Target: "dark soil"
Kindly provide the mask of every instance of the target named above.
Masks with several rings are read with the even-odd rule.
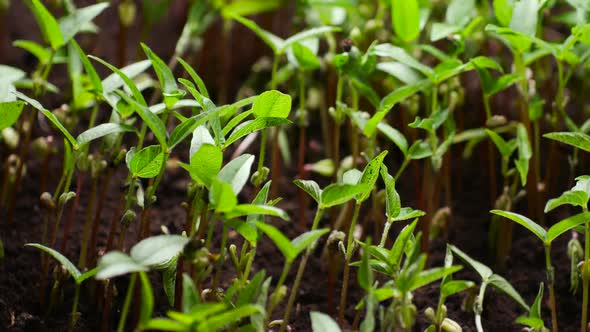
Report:
[[[25,243],[41,241],[41,221],[39,204],[41,163],[31,157],[27,175],[18,193],[15,223],[7,224],[5,211],[0,209],[0,237],[4,242],[6,257],[0,265],[0,331],[67,331],[74,284],[69,280],[63,288],[63,302],[49,315],[44,315],[47,308],[40,305],[40,292],[45,290],[40,289],[40,254],[35,249],[22,247]],[[448,240],[476,259],[492,266],[492,260],[488,254],[489,204],[486,169],[480,166],[477,152],[471,160],[459,160],[460,152],[456,149],[454,165],[462,163],[460,173],[455,174],[453,212]],[[320,244],[308,265],[291,321],[294,331],[310,331],[309,311],[317,310],[335,315],[340,289],[340,271],[334,286],[335,298],[329,299],[327,262],[323,258]],[[513,248],[506,270],[503,274],[523,296],[528,303],[532,303],[541,281],[545,281],[543,248],[539,241],[521,229],[515,227]],[[159,201],[152,210],[151,217],[152,235],[160,232],[159,225],[166,225],[173,233],[184,229],[184,211],[179,205],[185,199],[187,177],[180,171],[166,175],[158,193]],[[571,295],[569,291],[569,261],[566,254],[567,236],[563,236],[553,247],[560,326],[562,331],[576,331],[579,327],[581,294]],[[510,299],[489,287],[485,298],[483,320],[485,331],[518,331],[521,327],[513,322],[524,311]],[[163,22],[157,24],[146,42],[164,59],[170,58],[174,43],[182,28],[183,5],[178,1]],[[85,37],[82,41],[92,53],[116,64],[115,43],[118,26],[104,22],[116,22],[114,9],[110,8],[99,20],[102,31],[97,37]],[[248,74],[250,65],[261,55],[262,49],[251,33],[241,33],[239,41],[232,44],[232,53],[241,55],[233,65],[234,75],[229,91],[235,92],[241,81]],[[7,15],[13,23],[18,17],[19,24],[8,24],[7,38],[0,40],[39,39],[37,27],[28,11],[21,1],[14,1]],[[277,280],[284,262],[280,254],[270,241],[262,241],[252,268],[256,271],[264,269]],[[94,289],[89,287],[82,292],[79,310],[81,314],[76,331],[99,331],[103,322],[102,313],[95,303],[90,303],[84,292]],[[116,209],[120,189],[114,180],[111,185],[102,215],[97,250],[104,250],[110,221]],[[448,317],[458,322],[465,331],[475,331],[473,313],[461,310],[462,294],[447,299]],[[297,191],[285,179],[281,186],[281,195],[285,198],[282,206],[293,217],[299,215],[298,209],[305,208],[308,219],[313,218],[313,206],[301,207],[297,205]],[[83,191],[75,225],[66,255],[76,262],[79,250],[79,236],[88,194]],[[5,44],[2,53],[3,63],[31,70],[36,62],[21,51]],[[438,284],[434,283],[414,293],[414,302],[421,312],[429,306],[435,307],[438,300]],[[209,49],[200,59],[197,71],[204,73],[205,80],[217,83],[213,73],[221,71],[214,60],[218,52]],[[430,265],[441,266],[447,241],[436,238],[431,245]],[[356,275],[353,267],[347,319],[352,324],[355,313],[351,308],[363,295],[356,285]],[[404,206],[417,206],[413,184],[402,181],[398,186]],[[157,299],[157,314],[163,314],[169,309],[163,293],[159,276],[155,273],[152,277]],[[61,160],[52,158],[49,168],[49,188],[53,188],[61,171]],[[130,32],[128,46],[130,55],[134,55],[138,46],[139,29]],[[294,222],[282,224],[281,229],[292,238],[301,232]],[[477,281],[477,275],[466,267],[455,277]],[[421,313],[414,331],[423,331],[428,324]],[[218,37],[219,27],[215,27],[207,35],[209,46]],[[127,279],[123,277],[116,280],[119,292],[126,289]],[[112,330],[118,320],[118,303],[110,319]],[[228,286],[234,269],[228,266],[223,286]],[[65,101],[49,97],[46,106],[56,106]],[[544,302],[543,316],[550,327],[549,312]],[[311,127],[310,134],[320,140],[319,128]],[[292,179],[296,175],[292,169],[283,170],[285,176]],[[124,177],[126,169],[118,169],[115,179]],[[135,241],[135,227],[131,227],[130,244]],[[0,155],[3,161],[10,152],[2,148]],[[296,268],[294,268],[286,283],[292,284]],[[59,84],[61,80],[57,71],[51,78]],[[275,319],[282,316],[280,307],[276,312]],[[316,160],[316,156],[309,154],[309,160]],[[390,165],[390,169],[396,169],[398,165]],[[329,215],[322,222],[328,223]],[[485,153],[483,146],[478,152]],[[398,228],[391,233],[397,235]],[[411,165],[408,172],[414,172]]]

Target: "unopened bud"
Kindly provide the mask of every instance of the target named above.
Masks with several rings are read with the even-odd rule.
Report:
[[[40,203],[41,207],[48,210],[52,210],[55,209],[55,203],[52,196],[49,192],[43,192],[40,196]]]

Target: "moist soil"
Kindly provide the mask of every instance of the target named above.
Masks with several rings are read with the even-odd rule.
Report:
[[[4,241],[5,259],[0,265],[0,331],[67,331],[74,289],[70,279],[62,286],[63,300],[47,315],[47,306],[40,306],[41,292],[49,292],[50,287],[40,288],[41,271],[39,250],[24,247],[25,243],[40,241],[42,231],[41,212],[39,205],[40,183],[43,166],[39,160],[30,157],[26,176],[18,193],[14,224],[8,224],[5,210],[0,208],[0,238]],[[470,160],[461,160],[459,148],[454,154],[453,165],[460,165],[461,169],[454,168],[452,212],[447,239],[439,238],[432,241],[428,265],[442,266],[446,242],[454,244],[474,258],[492,266],[493,261],[488,253],[489,207],[487,170],[480,165],[479,155],[486,152],[482,146]],[[322,242],[309,262],[303,278],[291,322],[292,331],[311,331],[309,312],[318,310],[336,316],[341,272],[337,272],[334,286],[329,288],[327,262],[322,253]],[[543,247],[537,239],[518,227],[514,229],[513,249],[502,274],[521,294],[528,304],[533,302],[541,281],[545,281]],[[166,174],[158,193],[159,200],[151,211],[151,234],[158,234],[162,224],[175,234],[184,229],[185,212],[180,206],[186,195],[187,178],[180,169]],[[552,253],[555,270],[559,321],[561,331],[578,331],[582,294],[572,295],[569,290],[569,275],[570,265],[566,252],[568,238],[564,236],[553,245]],[[513,321],[524,312],[515,302],[489,287],[484,301],[483,323],[485,331],[519,331],[522,327]],[[296,187],[286,182],[296,177],[295,167],[285,167],[279,191],[284,200],[280,205],[295,219],[289,223],[275,222],[290,238],[302,233],[296,221],[300,209],[305,209],[309,226],[314,212],[314,206],[299,206]],[[97,304],[88,300],[95,286],[83,288],[79,306],[80,315],[75,331],[110,331],[115,329],[120,303],[115,301],[108,325],[104,323],[103,314]],[[176,38],[158,38],[158,36],[178,36],[182,27],[183,6],[174,5],[162,23],[156,24],[146,41],[163,58],[170,58]],[[111,8],[98,19],[103,31],[96,37],[84,37],[82,43],[96,46],[90,52],[116,64],[115,45],[111,42],[117,39],[117,25],[103,22],[116,22],[116,12]],[[233,65],[236,74],[228,89],[235,92],[242,78],[247,75],[251,64],[259,57],[262,47],[251,47],[259,44],[252,35],[235,31],[241,42],[235,43],[241,57]],[[21,39],[39,40],[36,25],[26,7],[19,1],[14,1],[6,17],[18,17],[22,24],[5,27],[3,42]],[[101,218],[97,246],[97,251],[104,251],[111,217],[115,213],[126,169],[118,169],[111,183]],[[276,280],[281,272],[283,261],[279,251],[268,240],[264,240],[258,249],[252,272],[263,269]],[[428,325],[422,313],[427,307],[436,307],[439,291],[437,282],[415,291],[414,302],[420,312],[414,331],[423,331]],[[473,312],[461,309],[464,294],[451,296],[447,301],[448,317],[458,322],[465,331],[475,331]],[[76,263],[79,251],[79,236],[89,192],[83,190],[67,250],[64,254]],[[3,63],[32,70],[36,62],[23,52],[3,44]],[[163,315],[170,308],[161,287],[161,277],[155,272],[151,277],[156,298],[156,314]],[[355,268],[352,268],[350,296],[348,302],[347,321],[352,324],[355,314],[353,307],[363,296],[356,284]],[[320,128],[309,127],[310,145],[318,150],[308,152],[308,161],[325,154],[322,150]],[[416,193],[413,185],[402,180],[398,188],[405,206],[417,206]],[[61,161],[55,155],[48,164],[48,188],[53,188],[61,171]],[[128,53],[133,55],[138,44],[139,30],[129,32]],[[477,275],[467,267],[454,276],[458,278],[478,281]],[[215,52],[208,51],[198,59],[197,63],[214,64]],[[220,70],[212,65],[196,67],[214,82],[211,73]],[[234,270],[226,264],[222,286],[229,286]],[[122,277],[115,280],[119,294],[126,289],[128,278]],[[49,95],[44,105],[56,107],[65,101]],[[65,81],[58,68],[50,80],[61,86]],[[136,240],[135,227],[130,227],[128,246]],[[542,313],[548,327],[550,314],[545,301]],[[392,239],[399,233],[402,224],[393,226]],[[291,286],[296,271],[294,267],[286,283]],[[230,233],[238,247],[242,244],[238,235]],[[3,147],[0,152],[3,161],[10,152]],[[282,308],[277,308],[274,319],[282,317]],[[186,155],[186,147],[181,147],[178,157]],[[38,127],[38,135],[50,134]],[[215,38],[215,32],[209,32],[207,39]],[[328,224],[330,219],[328,214],[321,223]],[[48,273],[48,285],[52,285],[52,276]],[[388,168],[396,169],[400,164],[391,164]],[[342,150],[348,145],[343,137]],[[329,297],[329,289],[333,289],[334,296]],[[469,94],[476,95],[480,92],[476,89]],[[250,195],[247,191],[242,199],[247,199]],[[291,141],[296,141],[294,130]],[[412,165],[407,172],[414,172]],[[57,244],[62,239],[59,233]]]

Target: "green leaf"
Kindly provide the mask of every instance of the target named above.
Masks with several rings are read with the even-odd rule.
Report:
[[[377,125],[378,130],[391,140],[400,150],[405,157],[408,152],[408,143],[406,138],[401,132],[387,124],[382,122]]]
[[[415,210],[411,208],[407,207],[404,207],[400,209],[400,213],[396,216],[391,219],[391,222],[400,221],[411,219],[418,218],[427,214],[423,211],[419,210]]]
[[[262,222],[256,222],[256,226],[269,237],[281,252],[285,258],[287,262],[291,262],[297,257],[296,249],[291,243],[291,241],[276,228],[274,226],[266,224]]]
[[[252,165],[254,161],[254,156],[249,154],[244,154],[232,160],[222,168],[218,175],[218,179],[231,185],[233,190],[236,195],[240,193],[242,189],[248,180],[250,174],[250,170]]]
[[[178,258],[174,258],[163,268],[162,273],[162,278],[163,288],[168,301],[169,306],[174,306],[175,299],[176,285],[176,275],[178,262]]]
[[[210,98],[206,87],[202,79],[201,78],[191,66],[185,61],[181,58],[176,58],[197,85],[199,93],[202,95],[206,98]]]
[[[288,95],[275,90],[271,90],[263,93],[258,96],[255,101],[252,108],[253,113],[255,117],[287,118],[290,112],[291,108],[291,97]]]
[[[414,142],[408,151],[407,158],[411,160],[417,160],[427,158],[431,156],[432,155],[432,151],[430,146],[427,142],[420,140]]]
[[[323,229],[320,229],[309,231],[298,236],[291,242],[293,246],[294,250],[294,255],[290,261],[292,261],[304,250],[311,246],[318,239],[322,236],[330,231],[327,227]]]
[[[75,149],[79,148],[77,142],[67,129],[63,126],[57,117],[51,112],[43,107],[38,101],[28,97],[20,92],[16,91],[15,94],[18,98],[23,100],[35,108],[48,118],[62,133],[65,137],[72,145]]]
[[[183,279],[182,284],[183,288],[182,299],[182,311],[187,314],[192,308],[200,302],[200,295],[190,275],[183,273]]]
[[[513,73],[511,74],[506,74],[501,76],[495,80],[494,80],[493,84],[490,88],[486,93],[490,96],[494,95],[506,89],[516,83],[522,80],[522,76],[518,74]]]
[[[566,191],[561,194],[558,198],[550,199],[546,204],[544,211],[545,213],[549,212],[558,207],[562,205],[567,205],[578,206],[583,208],[587,206],[589,198],[588,194],[585,191],[578,190],[571,191]]]
[[[512,17],[513,8],[514,4],[514,0],[493,0],[493,8],[496,18],[501,25],[505,27],[509,25]]]
[[[290,220],[289,215],[283,210],[279,208],[271,206],[259,204],[240,204],[236,206],[228,214],[227,212],[226,217],[231,218],[235,218],[243,216],[256,215],[267,215],[281,218],[284,220]]]
[[[547,243],[550,243],[558,237],[569,230],[573,229],[577,226],[585,223],[590,221],[590,212],[585,212],[573,216],[563,220],[551,226],[547,232]]]
[[[29,6],[35,17],[37,22],[41,29],[42,34],[44,38],[50,45],[54,51],[55,51],[65,44],[59,25],[56,19],[42,3],[40,0],[29,0],[24,2]]]
[[[318,205],[321,205],[322,200],[321,202],[322,191],[319,186],[315,181],[311,180],[303,180],[297,179],[293,181],[293,183],[303,190],[309,195],[313,198]]]
[[[373,48],[373,52],[377,55],[383,57],[387,57],[391,58],[412,68],[417,70],[423,74],[428,77],[433,77],[434,73],[433,69],[421,63],[414,58],[409,54],[403,48],[395,46],[388,43],[378,45]]]
[[[238,15],[229,15],[234,19],[247,27],[251,30],[271,48],[274,54],[280,54],[280,49],[284,44],[284,40],[277,36],[263,29],[257,25],[254,21],[250,20]]]
[[[187,170],[188,170],[192,179],[198,183],[202,184],[209,187],[213,178],[215,178],[221,169],[223,161],[223,154],[220,148],[214,145],[207,143],[201,145],[198,151],[192,156]]]
[[[140,91],[135,84],[127,74],[123,70],[125,69],[119,69],[105,61],[95,56],[89,55],[88,57],[102,64],[119,76],[120,80],[116,80],[110,76],[105,79],[102,83],[103,87],[103,94],[117,90],[114,86],[120,87],[124,84],[127,85],[136,101],[147,110],[147,103],[145,99]],[[133,70],[132,74],[135,74],[140,68],[142,73],[145,69],[141,63],[137,63],[134,67],[129,66],[127,67],[129,71]],[[133,105],[130,98],[124,99],[128,104]],[[118,94],[123,97],[121,93]]]
[[[185,92],[178,89],[175,78],[172,72],[166,63],[159,57],[154,53],[151,50],[148,46],[143,43],[141,43],[144,52],[150,60],[155,71],[161,86],[162,92],[163,97],[164,95],[164,102],[169,109],[180,99],[184,96]]]
[[[463,268],[460,266],[451,266],[449,267],[440,267],[434,268],[420,272],[413,281],[411,288],[411,290],[415,290],[424,286],[428,284],[458,271]]]
[[[503,158],[507,158],[511,155],[514,150],[512,146],[501,137],[500,135],[493,131],[488,129],[485,129],[486,132],[494,144],[495,144]]]
[[[96,71],[94,67],[90,62],[88,57],[81,48],[75,40],[71,40],[70,43],[72,43],[76,49],[78,53],[80,59],[89,78],[95,92],[99,94],[103,92],[103,86],[99,76]]]
[[[252,15],[259,14],[277,9],[281,6],[281,1],[277,0],[237,0],[225,4],[222,8],[222,16],[227,17],[233,15],[247,16]]]
[[[448,23],[459,26],[465,26],[469,21],[473,15],[475,8],[475,0],[452,0],[448,6],[446,12],[445,17],[445,21]]]
[[[74,12],[64,17],[59,20],[59,27],[63,39],[62,43],[65,44],[71,40],[77,33],[84,29],[84,27],[109,6],[109,3],[103,3],[99,3],[75,10]]]
[[[453,255],[457,257],[468,265],[476,271],[484,281],[489,279],[493,274],[491,269],[480,262],[470,257],[465,253],[453,245],[449,245],[453,253]]]
[[[537,30],[538,14],[538,0],[520,0],[515,3],[510,23],[510,28],[515,31],[531,36],[535,36]]]
[[[321,200],[320,208],[324,209],[327,208],[343,204],[354,198],[361,193],[365,191],[370,189],[368,185],[362,184],[353,185],[349,184],[331,184],[323,189],[321,196]]]
[[[20,101],[12,101],[8,102],[4,102],[0,103],[0,131],[4,129],[13,125],[19,118],[24,106],[24,102]]]
[[[420,14],[418,0],[391,0],[391,15],[393,23],[393,27],[396,35],[406,43],[410,42],[417,38],[420,32]]]
[[[337,27],[325,26],[319,26],[321,27],[316,27],[306,30],[300,32],[293,35],[285,40],[280,46],[277,51],[277,54],[282,54],[288,50],[291,46],[295,44],[305,40],[311,38],[324,34],[328,32],[337,31],[341,29]]]
[[[41,45],[33,41],[27,40],[15,40],[12,44],[13,46],[21,48],[27,51],[36,57],[41,64],[47,64],[51,56],[51,52],[47,49]]]
[[[503,292],[514,300],[526,310],[530,310],[529,306],[526,303],[519,293],[515,290],[511,284],[502,277],[496,274],[492,274],[489,279],[489,284],[493,286],[499,290]]]
[[[137,76],[142,73],[151,66],[151,62],[148,60],[144,60],[129,65],[118,70],[126,77],[131,79]],[[102,79],[103,93],[111,92],[121,87],[126,84],[122,77],[124,77],[114,72],[103,80]],[[87,56],[91,59],[93,59],[106,65],[105,63],[99,59],[92,56]],[[112,70],[114,70],[111,67],[107,66]],[[113,66],[113,68],[117,68]]]
[[[415,219],[411,224],[407,225],[401,230],[392,247],[389,254],[388,263],[390,265],[394,268],[395,274],[397,269],[401,266],[401,262],[402,256],[404,252],[409,239],[412,235],[419,219]]]
[[[537,295],[534,301],[530,311],[530,316],[536,318],[541,318],[541,302],[543,298],[544,285],[543,285],[542,281],[539,286],[539,290]]]
[[[295,43],[292,47],[292,53],[295,59],[297,66],[303,70],[307,70],[308,71],[316,69],[320,67],[320,62],[315,53],[311,49],[306,46],[299,43]]]
[[[444,284],[441,289],[441,296],[444,298],[463,291],[467,289],[475,287],[475,283],[471,282],[472,281],[458,280],[454,280],[444,283]]]
[[[366,191],[360,193],[355,196],[357,203],[361,203],[367,199],[368,199],[374,186],[376,182],[379,177],[379,171],[384,159],[388,152],[389,151],[383,151],[369,162],[363,171],[362,177],[359,181],[359,185],[360,184],[368,185]]]
[[[373,283],[373,277],[372,270],[369,263],[369,250],[363,250],[363,253],[359,268],[357,275],[358,282],[362,289],[369,291]],[[365,245],[371,247],[371,240],[372,239],[368,238]]]
[[[237,203],[237,199],[236,195],[229,184],[216,179],[212,181],[211,187],[209,193],[209,200],[211,205],[215,207],[215,212],[220,213],[226,213],[232,211],[236,207]]]
[[[200,148],[204,144],[210,144],[214,146],[215,142],[205,125],[201,125],[194,129],[190,147],[189,150],[189,159],[193,157],[193,156]]]
[[[129,168],[132,173],[135,177],[146,178],[152,178],[159,174],[160,170],[165,166],[164,154],[160,146],[156,145],[152,145],[144,148],[136,153],[131,160],[129,164]]]
[[[26,246],[33,247],[41,250],[50,255],[60,263],[69,273],[76,281],[82,274],[70,260],[57,251],[53,249],[37,243],[29,243],[24,245]]]
[[[176,235],[159,235],[147,238],[141,241],[132,247],[130,251],[130,255],[133,260],[142,266],[159,269],[168,265],[171,260],[176,258],[182,251],[189,240],[187,237]]]
[[[258,305],[249,304],[249,305],[242,306],[225,312],[206,319],[197,325],[196,331],[215,331],[222,330],[223,327],[237,322],[244,318],[252,315],[258,313],[264,313],[264,308]]]
[[[142,105],[129,97],[124,93],[118,90],[117,89],[117,94],[129,104],[134,106],[135,110],[150,129],[153,132],[161,146],[162,146],[163,150],[168,150],[167,139],[167,134],[165,125],[159,117],[151,112],[146,106]]]
[[[395,179],[389,174],[386,166],[383,163],[380,170],[381,176],[385,184],[386,202],[386,215],[389,221],[390,220],[399,215],[401,210],[401,202],[400,197],[395,188]]]
[[[154,303],[154,297],[151,285],[149,279],[147,275],[143,270],[139,274],[141,285],[141,303],[139,323],[141,326],[148,323],[151,318],[153,313]]]
[[[539,225],[530,219],[526,217],[516,213],[507,211],[496,210],[492,210],[491,213],[507,218],[521,225],[526,228],[530,231],[542,241],[545,242],[547,241],[547,232]]]
[[[549,133],[542,136],[544,137],[558,141],[570,145],[588,152],[590,152],[590,136],[584,133],[578,132],[555,132],[553,133]]]
[[[145,330],[169,331],[178,332],[182,332],[186,331],[187,327],[183,324],[171,319],[163,318],[153,318],[144,324],[142,327]]]
[[[223,147],[226,148],[241,138],[253,132],[267,128],[290,124],[292,122],[285,118],[277,117],[259,117],[253,120],[247,121],[238,126],[227,139]]]
[[[96,278],[100,280],[109,279],[122,275],[140,271],[147,271],[148,268],[140,264],[130,257],[122,252],[118,251],[111,251],[100,258],[99,262],[98,262]]]
[[[337,323],[328,315],[317,311],[312,311],[310,314],[312,329],[313,332],[341,332],[341,330]]]
[[[104,123],[89,129],[80,134],[76,139],[78,145],[81,146],[94,140],[105,136],[110,134],[126,132],[136,132],[136,129],[133,127],[128,125],[115,123]]]

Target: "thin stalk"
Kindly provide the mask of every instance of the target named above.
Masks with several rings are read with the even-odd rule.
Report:
[[[353,162],[352,167],[355,168],[357,164],[360,154],[359,140],[359,136],[355,127],[352,120],[350,120],[351,142],[352,148]],[[355,89],[351,87],[352,107],[353,108],[352,112],[354,113],[358,112],[359,106],[359,98],[358,93]]]
[[[547,274],[548,283],[549,291],[552,322],[552,332],[558,332],[557,308],[556,303],[555,293],[554,286],[554,269],[551,262],[550,249],[550,245],[545,245],[545,258]]]
[[[285,261],[283,269],[278,282],[276,285],[268,308],[264,326],[268,326],[270,320],[273,312],[276,307],[278,300],[279,291],[282,287],[284,283],[290,269],[292,262],[288,261]]]
[[[90,196],[88,205],[86,209],[86,214],[80,250],[79,263],[80,268],[86,268],[86,261],[88,250],[88,246],[91,234],[92,225],[95,200],[96,200],[97,188],[98,176],[95,176],[92,180]]]
[[[71,315],[71,320],[69,330],[71,332],[74,330],[77,320],[77,309],[79,300],[80,288],[80,284],[76,283],[75,290],[74,300]]]
[[[109,168],[103,182],[95,212],[94,219],[92,225],[92,231],[90,243],[89,247],[92,249],[88,258],[87,262],[90,266],[95,262],[96,254],[96,247],[98,230],[100,223],[101,215],[109,186],[111,178],[113,173],[113,169]]]
[[[306,139],[305,116],[305,83],[303,71],[300,71],[299,76],[300,83],[299,86],[299,142],[298,163],[298,167],[299,177],[301,180],[305,179],[305,166],[304,168],[305,161]],[[300,226],[303,229],[305,226],[305,213],[306,199],[307,197],[302,189],[299,188],[298,193],[299,198]]]
[[[583,269],[582,273],[583,287],[583,298],[582,309],[581,328],[581,332],[587,332],[588,316],[588,299],[590,275],[586,272],[590,269],[590,221],[585,222],[585,237],[584,260]],[[584,212],[587,212],[587,208],[583,207]]]
[[[284,332],[288,325],[290,313],[296,298],[299,286],[309,258],[311,254],[313,246],[310,246],[306,251],[300,263],[294,283],[291,290],[286,309],[281,326],[278,332]],[[313,223],[311,231],[316,230],[320,220],[323,214],[324,210],[318,207]]]
[[[333,152],[334,173],[333,180],[337,181],[338,174],[340,165],[340,140],[341,134],[342,116],[339,105],[341,102],[343,90],[344,80],[341,76],[339,76],[337,82],[336,100],[335,111],[336,112],[334,124],[334,131]]]
[[[410,159],[406,157],[402,163],[402,164],[396,173],[394,177],[395,182],[397,182],[403,172],[409,164],[411,161]]]
[[[63,252],[65,252],[67,248],[67,244],[69,239],[69,234],[71,230],[75,217],[77,213],[79,202],[83,186],[85,179],[85,172],[78,171],[77,177],[76,196],[72,199],[74,200],[67,218],[66,223],[64,229],[61,250]]]
[[[251,243],[250,255],[246,264],[242,277],[242,282],[244,285],[248,281],[249,275],[254,258],[255,257],[257,248],[255,243]]]
[[[137,277],[137,273],[133,273],[130,280],[128,287],[121,314],[117,329],[117,332],[124,332],[125,328],[125,325],[129,311],[130,306],[132,297],[134,292],[136,279]]]
[[[228,232],[228,228],[226,223],[224,223],[220,251],[220,259],[218,263],[217,264],[216,274],[215,274],[212,287],[214,290],[218,288],[219,282],[221,276],[222,268],[225,262],[226,251]]]
[[[345,310],[347,299],[348,286],[350,275],[350,262],[352,257],[354,238],[354,231],[360,211],[361,203],[355,203],[355,208],[352,220],[349,228],[346,251],[344,266],[343,279],[339,311],[339,325],[343,327]]]
[[[166,162],[171,152],[167,151],[164,154],[164,163],[161,168],[153,184],[149,186],[147,191],[146,196],[151,202],[151,198],[155,195],[166,169]],[[149,235],[149,218],[148,218],[152,203],[150,203],[142,212],[141,224],[140,231],[140,239],[142,239]]]
[[[379,247],[384,247],[386,242],[389,231],[392,224],[393,223],[389,220],[387,220],[384,226],[380,242]]]

